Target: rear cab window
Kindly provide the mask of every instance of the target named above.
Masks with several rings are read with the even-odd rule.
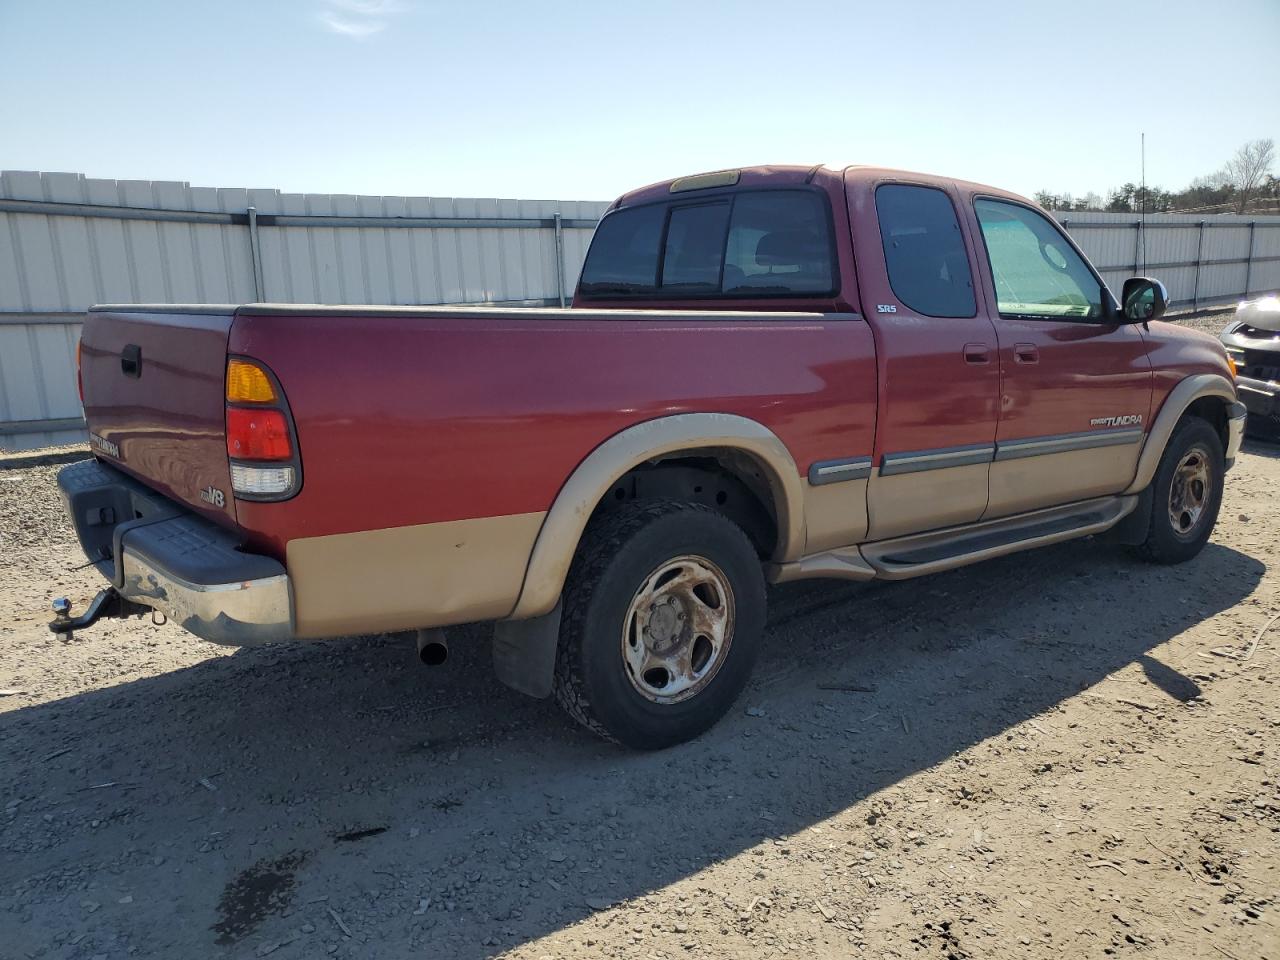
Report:
[[[825,195],[816,189],[743,190],[700,199],[684,198],[618,210],[606,216],[596,230],[582,273],[578,294],[589,299],[618,299],[755,298],[835,295],[839,287],[830,211]]]

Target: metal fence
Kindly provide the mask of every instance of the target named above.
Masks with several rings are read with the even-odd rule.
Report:
[[[1149,215],[1145,222],[1130,213],[1063,212],[1054,214],[1085,251],[1110,287],[1118,293],[1125,278],[1136,275],[1151,275],[1166,283],[1174,310],[1190,310],[1234,302],[1247,294],[1280,289],[1280,216],[1253,216],[1174,214]]]
[[[466,303],[559,304],[572,294],[593,227],[606,206],[604,202],[384,197],[296,194],[267,190],[194,188],[184,183],[98,180],[62,173],[4,172],[0,174],[0,448],[25,449],[84,438],[75,382],[74,349],[82,313],[95,302],[165,302]],[[1165,280],[1176,307],[1191,308],[1232,301],[1245,293],[1280,288],[1280,217],[1152,215],[1143,228],[1132,214],[1057,213],[1114,289],[1129,275],[1145,272]]]
[[[596,202],[286,194],[271,190],[194,188],[184,183],[97,180],[70,173],[0,172],[0,448],[23,449],[83,439],[83,423],[75,381],[74,350],[83,313],[93,303],[165,302],[466,303],[563,304],[574,288],[591,232],[607,204]]]

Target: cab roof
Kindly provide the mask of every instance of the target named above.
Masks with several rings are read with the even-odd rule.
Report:
[[[716,171],[664,180],[624,193],[609,208],[614,209],[686,194],[693,195],[701,189],[731,186],[747,187],[790,186],[813,184],[829,189],[837,187],[846,177],[862,181],[900,180],[942,187],[957,186],[964,192],[1003,197],[1031,204],[1025,197],[988,185],[936,175],[867,165],[852,165],[842,168],[834,168],[820,164],[815,166],[789,165],[763,165]]]

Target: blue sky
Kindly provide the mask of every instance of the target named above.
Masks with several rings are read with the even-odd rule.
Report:
[[[1016,190],[1099,191],[1139,177],[1139,132],[1146,129],[1148,182],[1174,189],[1221,166],[1243,140],[1280,136],[1280,0],[1055,0],[1003,0],[860,2],[585,2],[485,0],[0,0],[0,168],[74,171],[107,178],[187,180],[193,184],[346,193],[606,199],[634,186],[689,172],[767,162],[876,163],[976,179]]]

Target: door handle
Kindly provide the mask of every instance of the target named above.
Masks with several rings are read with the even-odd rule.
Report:
[[[1039,355],[1037,347],[1033,344],[1025,343],[1018,343],[1014,345],[1015,362],[1019,363],[1032,364],[1039,362]]]
[[[970,343],[963,346],[963,358],[966,363],[975,364],[985,364],[990,362],[990,348],[987,344],[979,343]]]
[[[121,352],[121,370],[126,377],[141,378],[141,347],[135,344],[127,344]]]

